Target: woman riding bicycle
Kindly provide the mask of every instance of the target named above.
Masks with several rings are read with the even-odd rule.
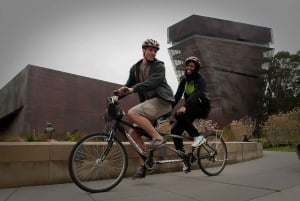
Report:
[[[207,96],[206,83],[203,77],[198,71],[201,66],[200,60],[194,56],[190,56],[185,61],[185,74],[181,77],[179,85],[177,91],[175,95],[175,102],[173,106],[177,104],[184,94],[184,104],[177,110],[175,114],[176,122],[171,130],[171,134],[180,135],[185,131],[192,137],[194,138],[194,142],[192,144],[193,147],[198,147],[206,141],[203,135],[201,135],[198,131],[193,125],[193,121],[198,118],[207,118],[210,110],[210,101]],[[174,144],[176,149],[185,152],[183,143],[182,139],[178,138],[173,138]],[[183,172],[190,172],[190,166],[189,161],[183,160]]]

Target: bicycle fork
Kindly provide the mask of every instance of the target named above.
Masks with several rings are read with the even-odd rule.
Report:
[[[99,165],[105,160],[109,153],[113,145],[114,141],[113,140],[114,136],[114,132],[112,129],[110,132],[109,130],[109,135],[107,139],[108,144],[105,149],[102,155],[96,160],[96,164]]]

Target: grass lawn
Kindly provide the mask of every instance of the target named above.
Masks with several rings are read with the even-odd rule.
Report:
[[[266,148],[263,149],[266,151],[273,151],[288,152],[296,152],[296,147],[294,146],[279,146],[281,147]]]

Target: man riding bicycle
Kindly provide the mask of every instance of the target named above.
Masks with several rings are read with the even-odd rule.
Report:
[[[124,87],[118,89],[120,96],[132,93],[138,93],[140,103],[129,110],[127,115],[130,121],[136,124],[147,132],[151,136],[150,149],[156,149],[166,142],[163,138],[156,130],[153,126],[153,122],[165,114],[170,113],[172,109],[172,105],[175,101],[171,87],[168,84],[165,75],[165,68],[164,63],[156,58],[157,51],[159,50],[159,43],[152,39],[148,39],[142,43],[143,58],[133,65],[130,70],[129,77]],[[129,132],[131,136],[143,151],[145,152],[146,148],[141,135],[132,129]],[[144,163],[145,161],[141,158],[140,160],[141,166],[133,177],[133,179],[140,178],[144,178],[146,174],[146,168]]]

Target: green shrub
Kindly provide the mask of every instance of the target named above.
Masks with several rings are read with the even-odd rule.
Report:
[[[281,113],[269,116],[265,122],[261,125],[261,128],[268,141],[272,146],[273,147],[277,147],[281,145],[281,144],[290,145],[295,145],[299,143],[300,143],[300,108],[298,108],[286,113]]]
[[[228,125],[224,127],[223,130],[223,139],[226,141],[235,141],[235,138],[232,130],[230,126],[231,125]]]
[[[259,141],[262,145],[263,147],[263,149],[267,149],[273,146],[269,143],[269,142],[266,137],[262,137],[264,138],[260,138]]]
[[[239,120],[234,120],[230,123],[230,127],[234,136],[234,141],[242,141],[243,137],[243,136],[247,136],[249,138],[252,136],[255,129],[256,121],[250,117],[247,116]]]
[[[15,135],[7,134],[3,134],[5,135],[0,135],[0,142],[22,142],[25,140],[19,136]]]
[[[25,136],[25,141],[30,142],[44,142],[49,141],[49,136],[46,134],[43,133],[39,134],[31,133]]]
[[[77,133],[70,133],[68,131],[65,137],[65,141],[76,142],[78,141],[82,138],[83,134]]]

